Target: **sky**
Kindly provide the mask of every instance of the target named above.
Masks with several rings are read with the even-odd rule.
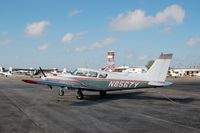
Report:
[[[115,64],[118,66],[126,65],[133,66],[144,66],[149,60],[157,58],[161,52],[174,54],[171,67],[189,67],[200,66],[200,32],[199,30],[200,18],[199,14],[200,8],[198,0],[125,0],[76,0],[0,0],[0,66],[19,68],[37,68],[40,66],[44,68],[61,68],[74,69],[79,67],[100,68],[107,65],[106,53],[111,50],[115,51]]]

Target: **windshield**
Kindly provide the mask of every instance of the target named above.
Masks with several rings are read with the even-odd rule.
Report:
[[[75,75],[76,71],[78,70],[76,69],[73,71],[70,72],[72,73],[70,74]]]

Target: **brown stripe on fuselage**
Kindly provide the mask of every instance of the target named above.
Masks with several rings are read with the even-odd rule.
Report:
[[[80,81],[83,80],[88,80],[101,81],[121,81],[134,82],[146,82],[144,83],[148,82],[150,81],[135,80],[130,80],[118,79],[114,79],[100,78],[94,78],[90,77],[92,78],[88,77],[72,77],[75,79]]]

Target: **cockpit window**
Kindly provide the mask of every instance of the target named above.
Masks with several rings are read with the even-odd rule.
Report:
[[[99,78],[106,78],[107,76],[107,74],[100,73],[99,76]]]

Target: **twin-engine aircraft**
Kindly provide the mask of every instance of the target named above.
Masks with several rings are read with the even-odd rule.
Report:
[[[64,89],[69,89],[78,91],[77,92],[76,99],[83,99],[84,97],[82,91],[96,91],[100,92],[101,97],[102,96],[106,95],[106,92],[109,91],[121,90],[132,89],[146,88],[155,87],[162,87],[170,85],[172,83],[164,81],[166,80],[166,78],[167,74],[172,57],[172,54],[161,54],[159,58],[155,60],[155,61],[148,71],[145,73],[138,74],[132,73],[119,73],[96,70],[84,68],[80,68],[76,70],[72,73],[58,76],[47,76],[43,73],[44,77],[41,78],[44,80],[31,80],[23,79],[22,81],[27,82],[25,83],[37,84],[46,85],[50,87],[55,86],[60,87],[58,94],[61,96],[65,95],[64,94]]]

